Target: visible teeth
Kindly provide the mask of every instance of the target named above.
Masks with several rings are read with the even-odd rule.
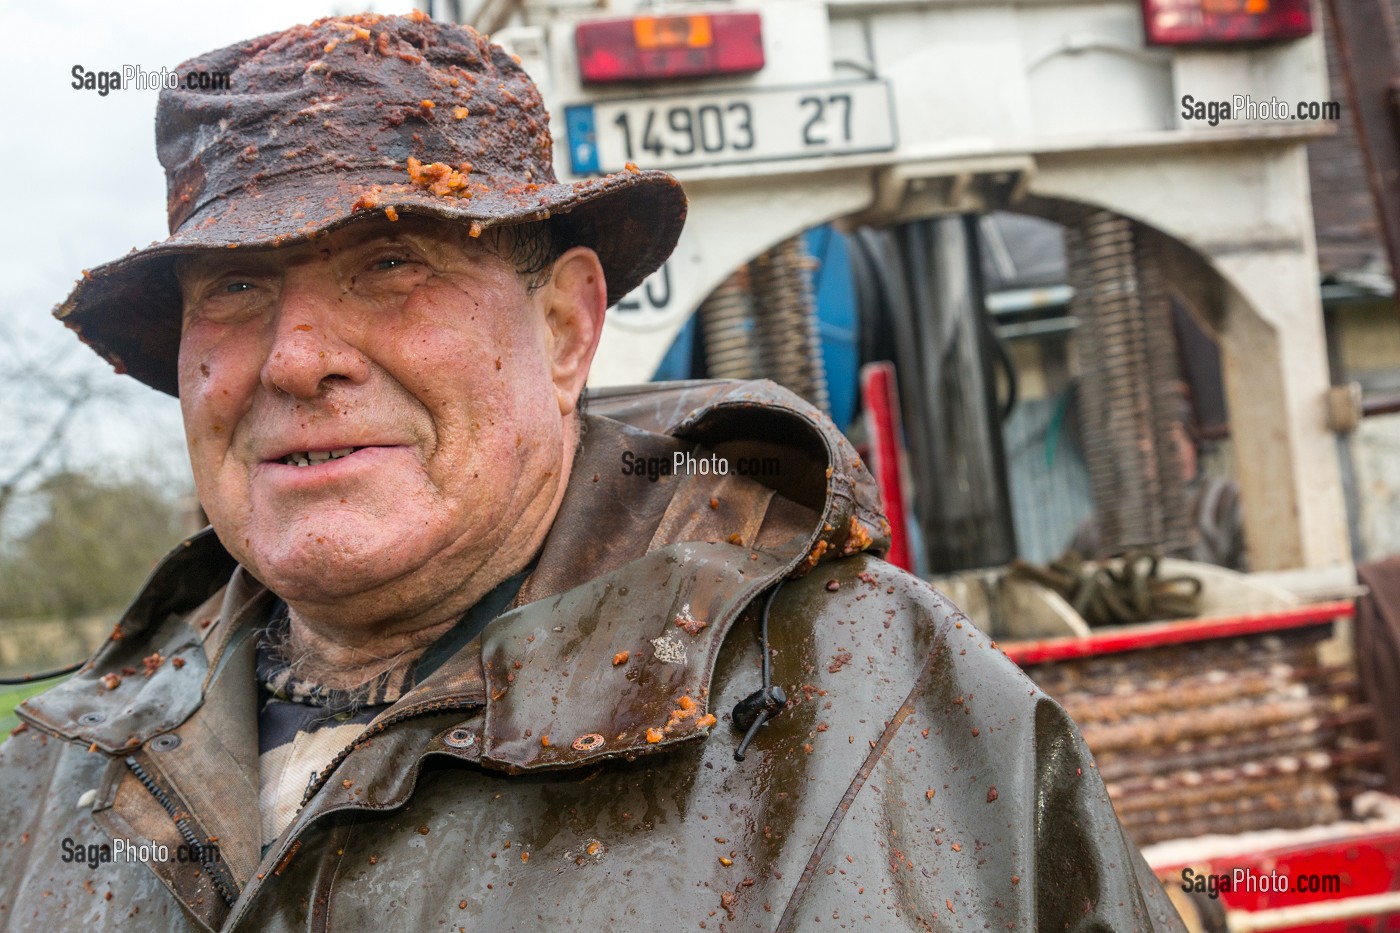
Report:
[[[300,466],[304,467],[346,456],[361,448],[353,447],[347,447],[329,451],[304,451],[291,454],[283,458],[281,462],[287,465]]]

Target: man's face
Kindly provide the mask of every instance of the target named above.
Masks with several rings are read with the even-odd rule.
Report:
[[[179,365],[179,388],[193,470],[202,503],[226,548],[260,579],[289,601],[335,604],[361,594],[389,594],[399,614],[410,614],[415,602],[441,595],[503,548],[522,546],[511,537],[557,502],[569,451],[568,420],[596,345],[604,297],[601,271],[591,250],[575,248],[561,259],[550,282],[531,294],[513,267],[457,225],[407,217],[352,225],[309,244],[280,250],[223,252],[187,258],[179,267],[185,310]]]

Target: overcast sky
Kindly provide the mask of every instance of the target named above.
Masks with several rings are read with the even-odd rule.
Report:
[[[0,349],[8,363],[19,352],[56,368],[76,367],[109,373],[100,382],[104,395],[120,402],[101,406],[80,425],[72,457],[81,463],[111,463],[115,469],[150,455],[162,463],[178,462],[182,448],[177,403],[112,371],[49,316],[82,271],[166,236],[165,185],[153,143],[154,90],[123,90],[104,95],[72,88],[74,64],[89,70],[118,70],[129,63],[148,71],[172,67],[200,53],[332,13],[409,11],[412,0],[378,0],[364,5],[333,0],[240,0],[215,6],[154,0],[100,4],[67,0],[32,4],[4,0],[9,39],[0,61],[0,169],[6,188],[3,236],[4,275],[0,277]],[[9,391],[0,403],[0,477],[28,453],[23,442],[44,419],[35,402]]]

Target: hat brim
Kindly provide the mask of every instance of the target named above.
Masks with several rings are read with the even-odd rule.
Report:
[[[169,239],[87,271],[54,314],[117,369],[162,392],[178,396],[177,364],[181,331],[182,301],[173,266],[179,257],[213,250],[274,248],[295,245],[351,223],[385,215],[385,210],[475,224],[481,229],[547,219],[566,226],[569,240],[594,248],[605,273],[608,305],[616,303],[662,264],[673,250],[686,218],[686,197],[675,176],[655,171],[628,171],[572,183],[478,189],[472,197],[442,196],[404,182],[402,174],[386,176],[381,184],[360,174],[352,185],[334,171],[284,179],[268,190],[249,188],[203,207]]]

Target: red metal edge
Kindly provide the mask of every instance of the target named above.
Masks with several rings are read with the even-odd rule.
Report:
[[[870,426],[871,466],[891,530],[891,546],[886,558],[890,563],[912,573],[912,561],[908,543],[900,457],[900,438],[901,432],[897,383],[893,364],[887,361],[867,363],[859,372],[865,410]]]
[[[1366,830],[1350,835],[1343,833],[1334,836],[1271,846],[1247,853],[1221,856],[1181,862],[1149,864],[1150,869],[1160,879],[1178,877],[1184,868],[1208,866],[1211,870],[1231,868],[1237,865],[1256,867],[1314,856],[1345,858],[1349,850],[1360,848],[1374,849],[1400,845],[1400,829],[1387,828]],[[1364,829],[1365,823],[1357,823],[1358,827]]]
[[[1247,916],[1261,912],[1376,896],[1396,891],[1400,868],[1400,831],[1392,829],[1353,835],[1342,835],[1301,844],[1273,847],[1254,853],[1208,859],[1181,865],[1152,867],[1164,887],[1180,887],[1188,884],[1187,868],[1196,872],[1190,879],[1192,886],[1212,875],[1234,881],[1236,868],[1246,872],[1245,885],[1219,888],[1219,902],[1229,910]],[[1284,933],[1372,933],[1400,929],[1400,916],[1380,908],[1374,912],[1347,918],[1303,920],[1297,925],[1265,927]],[[1289,880],[1286,890],[1278,890],[1270,884],[1250,885],[1247,880],[1250,875],[1258,879],[1279,875]],[[1305,878],[1334,882],[1336,889],[1306,890],[1296,882]]]
[[[1019,642],[1002,642],[1001,646],[1008,657],[1021,666],[1212,639],[1232,637],[1316,625],[1355,615],[1355,603],[1350,600],[1337,600],[1265,612],[1151,623],[1101,630],[1086,637],[1071,637]]]

